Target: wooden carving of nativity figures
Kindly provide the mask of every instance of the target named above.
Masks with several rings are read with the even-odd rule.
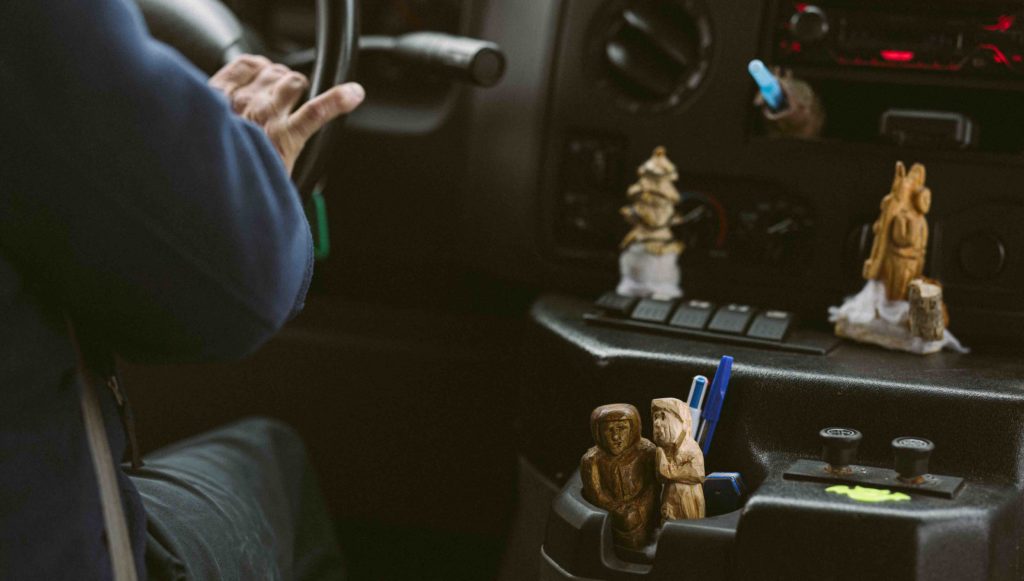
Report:
[[[590,426],[595,445],[582,456],[580,467],[583,497],[593,505],[608,511],[615,544],[621,548],[638,551],[650,543],[658,526],[669,520],[703,518],[706,512],[702,485],[705,477],[703,455],[694,440],[689,408],[677,398],[663,398],[652,401],[653,431],[654,443],[642,437],[640,416],[636,408],[629,404],[611,404],[598,407],[591,413]]]

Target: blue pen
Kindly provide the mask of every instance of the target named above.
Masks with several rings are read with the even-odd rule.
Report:
[[[697,375],[693,378],[687,402],[691,415],[691,435],[697,436],[700,424],[701,414],[707,393],[707,387],[708,381],[706,377],[702,375]]]
[[[769,71],[763,62],[757,59],[753,59],[748,66],[748,70],[758,86],[761,94],[769,108],[774,112],[778,112],[787,108],[788,104],[782,87],[777,77]]]
[[[708,454],[716,426],[718,422],[730,379],[733,360],[732,356],[723,356],[713,378],[706,406],[702,415],[703,419],[698,442],[701,446],[704,455]]]

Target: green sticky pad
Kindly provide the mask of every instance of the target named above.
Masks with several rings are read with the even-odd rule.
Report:
[[[893,493],[889,490],[857,486],[852,488],[845,485],[837,485],[826,488],[826,492],[841,495],[845,495],[855,501],[872,503],[902,501],[908,501],[912,498],[908,495],[900,492]]]

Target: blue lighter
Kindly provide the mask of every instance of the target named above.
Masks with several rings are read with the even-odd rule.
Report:
[[[777,112],[784,110],[788,107],[785,93],[779,80],[776,76],[769,71],[762,61],[755,59],[750,62],[748,66],[748,70],[758,86],[765,103],[772,111]]]

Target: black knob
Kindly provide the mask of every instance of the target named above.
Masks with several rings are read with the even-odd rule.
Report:
[[[398,37],[394,44],[393,53],[404,60],[430,68],[439,73],[483,87],[491,87],[497,84],[504,75],[506,64],[505,56],[499,45],[488,41],[436,32],[414,32]]]
[[[811,43],[819,41],[827,36],[830,29],[830,25],[826,15],[818,6],[807,6],[795,13],[790,20],[790,29],[794,38],[805,43]]]
[[[934,448],[934,444],[930,441],[922,438],[912,437],[900,437],[893,440],[892,446],[895,457],[895,469],[901,479],[910,481],[918,479],[927,474],[930,455]]]
[[[996,278],[1005,269],[1007,250],[1002,240],[993,234],[985,233],[976,233],[964,239],[959,248],[959,257],[961,267],[966,274],[974,279],[985,280]]]
[[[844,469],[854,462],[858,446],[862,436],[858,430],[839,427],[831,427],[821,430],[819,434],[823,443],[822,459],[834,470]]]

